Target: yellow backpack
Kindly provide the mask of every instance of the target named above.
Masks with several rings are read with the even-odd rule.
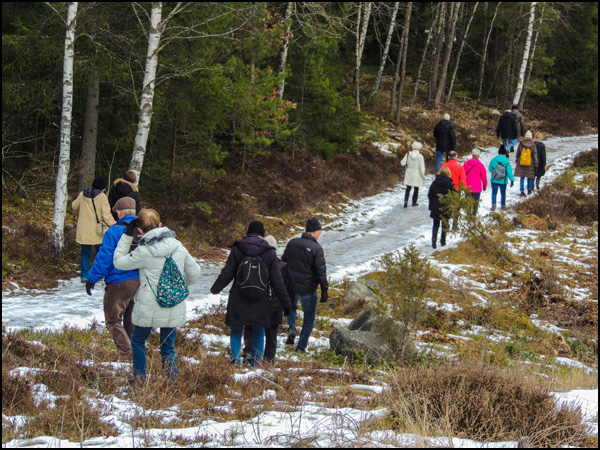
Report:
[[[520,157],[520,161],[519,162],[521,166],[530,166],[532,161],[531,158],[531,148],[525,147],[523,146]]]

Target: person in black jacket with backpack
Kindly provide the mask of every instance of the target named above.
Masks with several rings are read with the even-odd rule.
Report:
[[[433,134],[436,140],[436,163],[435,172],[438,173],[441,167],[444,153],[445,153],[447,163],[449,159],[449,152],[456,150],[456,132],[454,127],[450,120],[450,114],[445,114],[442,121],[439,122],[434,129]]]
[[[298,343],[295,350],[304,353],[308,344],[308,340],[312,331],[316,317],[317,303],[317,286],[321,286],[321,304],[328,300],[328,291],[329,287],[326,276],[326,263],[323,250],[317,241],[321,233],[321,224],[316,218],[312,218],[307,221],[305,233],[299,238],[292,239],[287,245],[281,260],[287,263],[294,276],[296,287],[296,298],[290,314],[287,318],[288,326],[288,334],[287,345],[293,345],[296,334],[295,324],[297,303],[300,301],[304,313],[303,324]]]
[[[210,290],[212,294],[219,294],[231,281],[235,281],[229,293],[225,323],[231,327],[230,339],[231,347],[231,363],[238,365],[242,365],[241,354],[243,326],[252,326],[253,341],[250,364],[253,367],[260,363],[264,352],[265,330],[271,326],[271,308],[269,287],[271,287],[282,305],[284,313],[288,314],[292,305],[283,280],[275,249],[263,238],[265,233],[264,225],[258,221],[254,221],[249,225],[247,236],[233,244],[225,266]]]

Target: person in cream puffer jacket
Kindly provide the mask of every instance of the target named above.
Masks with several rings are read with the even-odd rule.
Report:
[[[404,183],[406,187],[404,207],[408,207],[408,202],[410,195],[411,188],[414,188],[412,203],[412,206],[418,206],[418,200],[419,188],[423,186],[423,182],[425,175],[425,170],[424,157],[420,152],[423,146],[418,142],[413,142],[411,146],[411,151],[405,155],[401,162],[401,166],[406,166],[406,171],[404,179]]]
[[[186,301],[171,308],[160,307],[156,300],[157,285],[167,257],[172,257],[183,275],[188,286],[199,281],[201,273],[200,267],[181,243],[175,237],[175,233],[162,225],[158,213],[151,209],[141,209],[137,222],[132,221],[121,238],[114,255],[114,267],[123,270],[139,269],[140,287],[135,297],[135,304],[132,315],[132,320],[134,327],[131,337],[133,357],[134,380],[145,379],[146,362],[145,343],[153,327],[160,327],[160,341],[163,366],[172,378],[176,377],[177,369],[174,345],[176,327],[183,325],[186,319]],[[134,251],[129,252],[133,240],[132,233],[137,225],[143,235]]]

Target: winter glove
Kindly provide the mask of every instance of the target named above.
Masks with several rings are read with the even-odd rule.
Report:
[[[131,221],[126,227],[124,233],[125,235],[130,236],[132,237],[135,229],[138,225],[138,219],[136,218],[132,220]]]
[[[95,283],[93,283],[89,281],[87,281],[86,284],[86,291],[88,295],[92,296],[92,292],[90,292],[94,289]]]
[[[284,307],[283,309],[283,313],[285,317],[288,317],[289,316],[291,312],[291,308],[289,307]]]
[[[326,290],[322,290],[322,292],[320,302],[323,303],[327,302],[328,298],[328,291]]]
[[[514,181],[511,181],[510,187],[512,188],[514,185]]]

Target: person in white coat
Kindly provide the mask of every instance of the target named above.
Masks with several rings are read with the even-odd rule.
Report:
[[[415,191],[413,193],[412,206],[418,206],[418,200],[419,188],[423,186],[423,182],[425,175],[425,169],[424,158],[420,151],[423,147],[421,143],[414,141],[411,147],[411,151],[405,155],[401,162],[401,166],[406,166],[404,180],[406,187],[404,207],[407,207],[410,194],[411,188]]]
[[[183,245],[175,237],[175,233],[162,225],[159,214],[154,209],[141,209],[137,219],[130,222],[120,240],[114,255],[114,266],[121,270],[139,269],[140,287],[135,296],[135,305],[132,313],[133,331],[131,337],[134,383],[146,380],[146,360],[145,343],[154,327],[160,327],[160,344],[163,368],[172,379],[177,377],[177,363],[174,344],[176,333],[176,327],[183,325],[186,320],[186,302],[184,301],[171,308],[162,307],[158,304],[156,296],[158,282],[167,257],[173,257],[188,286],[200,280],[201,269]],[[142,235],[137,247],[131,253],[132,236],[136,226]]]

